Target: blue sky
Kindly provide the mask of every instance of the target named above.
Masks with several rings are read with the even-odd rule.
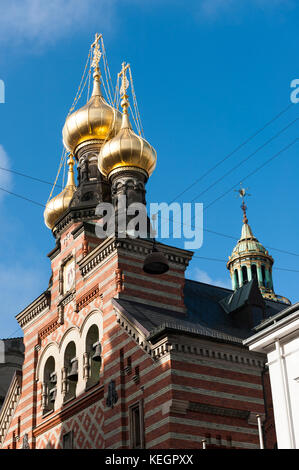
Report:
[[[25,173],[52,182],[55,178],[62,149],[61,131],[78,86],[89,48],[96,31],[103,33],[111,72],[114,79],[123,60],[131,63],[145,136],[158,151],[158,165],[147,186],[147,202],[170,201],[244,141],[290,105],[291,81],[299,77],[298,64],[298,30],[299,8],[296,1],[262,0],[201,0],[184,2],[180,0],[84,0],[54,0],[48,4],[41,0],[0,0],[0,79],[5,80],[6,102],[0,105],[0,166]],[[0,337],[22,334],[14,316],[47,287],[50,274],[50,263],[46,255],[54,246],[53,236],[43,223],[43,208],[0,191],[1,245],[0,272]],[[251,194],[248,200],[248,218],[254,233],[275,259],[275,267],[299,270],[297,241],[299,225],[297,192],[299,142],[243,182]],[[298,136],[298,106],[294,104],[277,119],[207,176],[180,197],[178,202],[189,202],[284,128],[290,126],[239,167],[233,171],[196,201],[208,205],[290,143]],[[205,211],[204,228],[235,237],[240,236],[242,215],[236,193],[232,190]],[[0,186],[42,204],[46,203],[51,187],[46,185],[0,170]],[[188,277],[230,287],[230,278],[224,262],[194,258],[188,270]],[[203,246],[195,252],[197,256],[227,260],[236,242],[232,239],[205,232]],[[299,273],[275,269],[274,286],[277,293],[297,302]],[[182,246],[178,240],[172,240],[171,244]],[[291,255],[276,250],[289,251]]]

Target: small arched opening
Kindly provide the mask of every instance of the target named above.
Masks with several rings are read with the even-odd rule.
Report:
[[[262,278],[262,282],[265,287],[267,287],[266,277],[266,273],[265,266],[263,265],[261,266]]]
[[[257,279],[257,269],[256,264],[253,264],[251,265],[252,279]]]
[[[248,277],[247,266],[242,266],[243,283],[244,284],[246,284],[248,281]]]
[[[239,278],[238,271],[236,268],[234,271],[234,277],[235,287],[238,288],[239,288]]]
[[[89,329],[86,338],[85,350],[84,367],[84,373],[86,380],[86,388],[89,388],[99,383],[99,377],[102,361],[102,351],[101,344],[99,340],[99,330],[98,326],[94,324]]]
[[[64,395],[64,401],[68,401],[76,396],[76,389],[78,381],[78,360],[76,356],[76,347],[74,341],[71,341],[67,346],[65,350],[64,359],[64,371],[63,376],[62,391]]]
[[[57,393],[57,375],[55,371],[55,361],[53,356],[50,356],[47,360],[45,364],[43,377],[42,392],[42,408],[43,414],[54,410],[55,405],[55,401]]]

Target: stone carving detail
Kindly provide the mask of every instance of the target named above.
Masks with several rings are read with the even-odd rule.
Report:
[[[121,269],[117,268],[115,272],[116,286],[116,292],[119,293],[123,291],[124,289],[124,275]]]
[[[89,251],[89,245],[86,237],[84,237],[82,247],[82,251],[83,257],[87,256],[87,255]]]

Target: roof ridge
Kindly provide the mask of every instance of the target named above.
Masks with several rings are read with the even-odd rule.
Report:
[[[215,288],[224,290],[229,292],[233,292],[233,290],[232,289],[221,286],[216,285],[207,283],[200,281],[199,281],[192,279],[185,278],[185,280],[189,282],[193,282],[199,284],[207,285]]]

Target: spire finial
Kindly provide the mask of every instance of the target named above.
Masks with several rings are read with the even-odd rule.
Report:
[[[74,160],[72,152],[71,154],[70,152],[69,157],[67,163],[69,168],[68,171],[68,177],[66,187],[73,186],[71,187],[76,187],[74,177],[74,168],[73,170],[74,164]]]
[[[234,190],[238,192],[240,197],[242,198],[242,203],[241,208],[243,212],[243,222],[244,224],[248,224],[248,220],[246,210],[247,212],[247,207],[245,203],[245,197],[251,195],[246,191],[250,188],[244,188],[242,187],[242,183],[240,183],[240,189],[238,190]]]
[[[99,71],[99,64],[102,54],[101,50],[100,52],[100,47],[99,42],[102,37],[102,34],[100,34],[96,33],[95,38],[95,40],[91,46],[91,48],[94,48],[93,55],[93,60],[91,66],[91,67],[95,69],[95,73],[97,71]]]
[[[93,89],[92,96],[97,95],[101,95],[100,86],[100,72],[99,63],[101,59],[102,55],[102,53],[100,49],[100,39],[102,38],[102,34],[100,34],[96,33],[95,37],[95,41],[92,43],[91,48],[93,48],[93,59],[90,67],[94,69],[93,79],[94,77],[94,85]]]
[[[121,104],[123,111],[122,129],[123,128],[131,128],[131,126],[129,120],[128,112],[129,102],[127,92],[127,90],[129,86],[129,81],[127,78],[126,73],[130,65],[123,62],[121,72],[119,72],[118,76],[121,77],[122,83],[121,81],[120,93],[122,100],[121,99]]]
[[[127,90],[129,86],[129,82],[127,78],[126,73],[130,66],[131,65],[124,62],[122,64],[122,69],[120,73],[119,72],[119,77],[121,77],[122,81],[120,89],[120,94],[122,98],[121,104],[124,112],[126,115],[128,111],[129,102],[128,99]]]

